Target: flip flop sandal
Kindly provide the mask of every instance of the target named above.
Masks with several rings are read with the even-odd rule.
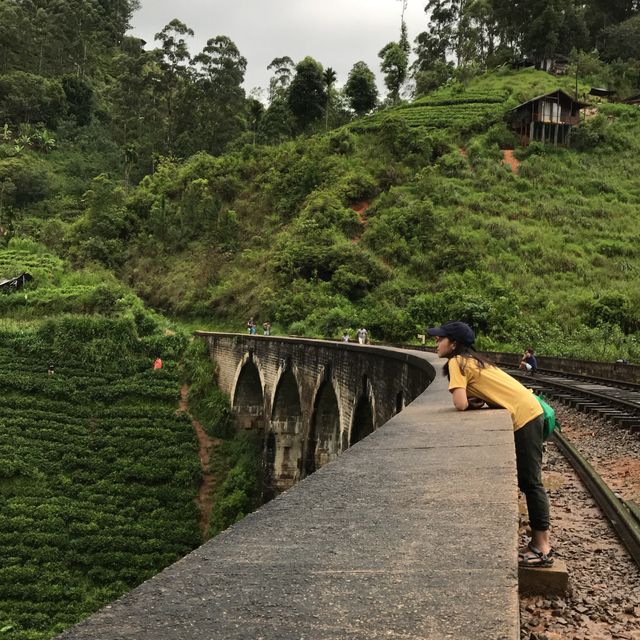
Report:
[[[534,546],[531,541],[527,545],[526,550],[518,552],[519,559],[520,558],[524,557],[527,553],[529,551],[538,556],[542,553],[541,551]],[[555,557],[559,555],[553,548],[546,554],[547,558],[551,558]]]
[[[533,553],[537,555],[541,553],[541,551],[534,546],[531,541],[530,541],[527,546],[528,549]],[[554,558],[557,554],[553,548],[551,548],[549,552],[545,555],[549,558]]]
[[[553,558],[551,557],[552,553],[546,554],[543,553],[534,547],[529,546],[529,551],[519,557],[519,566],[533,568],[545,568],[553,565]]]

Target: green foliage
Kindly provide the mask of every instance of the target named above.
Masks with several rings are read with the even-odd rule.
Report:
[[[60,81],[20,71],[14,71],[4,75],[0,75],[0,122],[7,122],[12,124],[44,122],[48,127],[55,127],[65,108],[65,95]]]
[[[594,299],[589,305],[587,312],[587,321],[590,327],[609,326],[618,326],[625,334],[629,334],[640,331],[640,308],[639,301],[633,304],[628,294],[621,292],[610,292]]]
[[[15,640],[43,640],[78,622],[186,554],[199,544],[198,516],[193,499],[200,473],[195,434],[189,421],[175,415],[180,382],[176,362],[166,361],[163,370],[152,371],[151,360],[139,345],[130,351],[132,328],[127,322],[97,318],[65,318],[45,323],[37,329],[0,330],[0,382],[4,391],[0,403],[0,539],[4,554],[0,567],[0,605],[4,634]],[[85,360],[85,343],[109,345],[109,366],[103,366],[99,358]],[[46,372],[53,361],[54,374]]]
[[[408,52],[404,46],[400,43],[394,42],[390,42],[381,49],[377,56],[381,59],[381,69],[384,75],[385,84],[389,92],[388,97],[389,101],[393,104],[398,103],[400,96],[400,89],[406,78],[408,66]]]
[[[375,81],[375,77],[364,61],[358,61],[350,70],[344,90],[350,106],[357,116],[362,116],[371,111],[376,105],[378,96],[378,92]]]
[[[184,354],[184,375],[185,383],[189,385],[189,405],[190,411],[202,424],[208,435],[220,438],[233,438],[234,430],[228,398],[224,395],[216,385],[217,377],[217,370],[215,365],[212,361],[205,341],[201,339],[193,339]]]
[[[580,151],[585,151],[592,150],[597,148],[601,149],[605,146],[615,150],[622,148],[625,144],[625,139],[618,135],[615,127],[611,127],[608,119],[602,114],[590,119],[584,123],[573,132],[571,138],[571,144]]]
[[[51,177],[47,166],[43,159],[36,157],[31,153],[25,152],[16,157],[0,158],[0,215],[7,206],[21,207],[33,203],[46,197],[51,193]],[[2,185],[11,185],[11,189],[2,188]]]
[[[322,65],[312,58],[308,56],[296,65],[295,74],[288,92],[288,105],[297,123],[298,130],[303,131],[322,116],[326,100],[325,88]]]
[[[225,480],[219,487],[214,496],[214,502],[209,523],[209,535],[212,536],[224,530],[258,507],[261,499],[261,487],[260,480],[262,475],[261,462],[261,439],[257,433],[242,432],[236,435],[235,439],[224,442],[216,453],[217,457],[224,456],[224,466],[228,469]]]

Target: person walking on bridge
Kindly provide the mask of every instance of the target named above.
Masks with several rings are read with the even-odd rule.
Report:
[[[437,356],[448,359],[443,369],[449,380],[449,389],[455,409],[462,411],[482,408],[485,404],[493,408],[503,408],[509,411],[513,423],[518,484],[526,499],[532,537],[527,547],[519,556],[519,562],[522,566],[535,567],[547,567],[553,565],[553,554],[549,534],[549,500],[542,482],[543,427],[543,411],[535,396],[518,381],[474,351],[475,334],[467,324],[455,320],[427,330],[428,335],[435,338]]]

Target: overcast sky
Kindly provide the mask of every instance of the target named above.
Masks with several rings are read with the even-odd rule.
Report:
[[[177,18],[188,25],[196,34],[189,44],[190,54],[195,55],[202,49],[208,39],[220,35],[226,35],[232,39],[248,62],[244,85],[247,91],[259,86],[266,90],[271,74],[265,67],[276,57],[288,55],[296,63],[309,54],[325,67],[332,67],[338,75],[338,86],[343,85],[353,64],[363,59],[376,75],[383,88],[377,53],[388,42],[399,38],[402,0],[230,0],[141,0],[141,9],[134,14],[130,33],[147,41],[147,48],[154,46],[154,37],[172,18]],[[424,10],[427,0],[408,0],[405,18],[412,44],[416,35],[427,28],[427,19]]]

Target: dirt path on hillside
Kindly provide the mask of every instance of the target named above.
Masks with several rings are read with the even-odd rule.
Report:
[[[209,437],[200,423],[192,417],[189,411],[188,400],[189,389],[186,384],[181,387],[179,407],[179,412],[183,413],[190,418],[199,441],[199,455],[202,472],[202,480],[196,500],[200,513],[200,525],[203,541],[208,539],[209,518],[211,509],[213,504],[212,495],[213,488],[215,484],[215,479],[213,475],[210,471],[210,456],[212,449],[221,442],[217,439]]]
[[[351,205],[351,209],[355,211],[361,224],[365,227],[368,223],[367,215],[366,214],[370,206],[370,202],[368,200],[364,200],[355,203]],[[356,244],[361,240],[361,234],[352,239],[352,243]]]
[[[517,173],[520,165],[520,161],[514,156],[514,150],[510,149],[506,149],[502,151],[503,158],[502,163],[510,166],[512,173]]]

